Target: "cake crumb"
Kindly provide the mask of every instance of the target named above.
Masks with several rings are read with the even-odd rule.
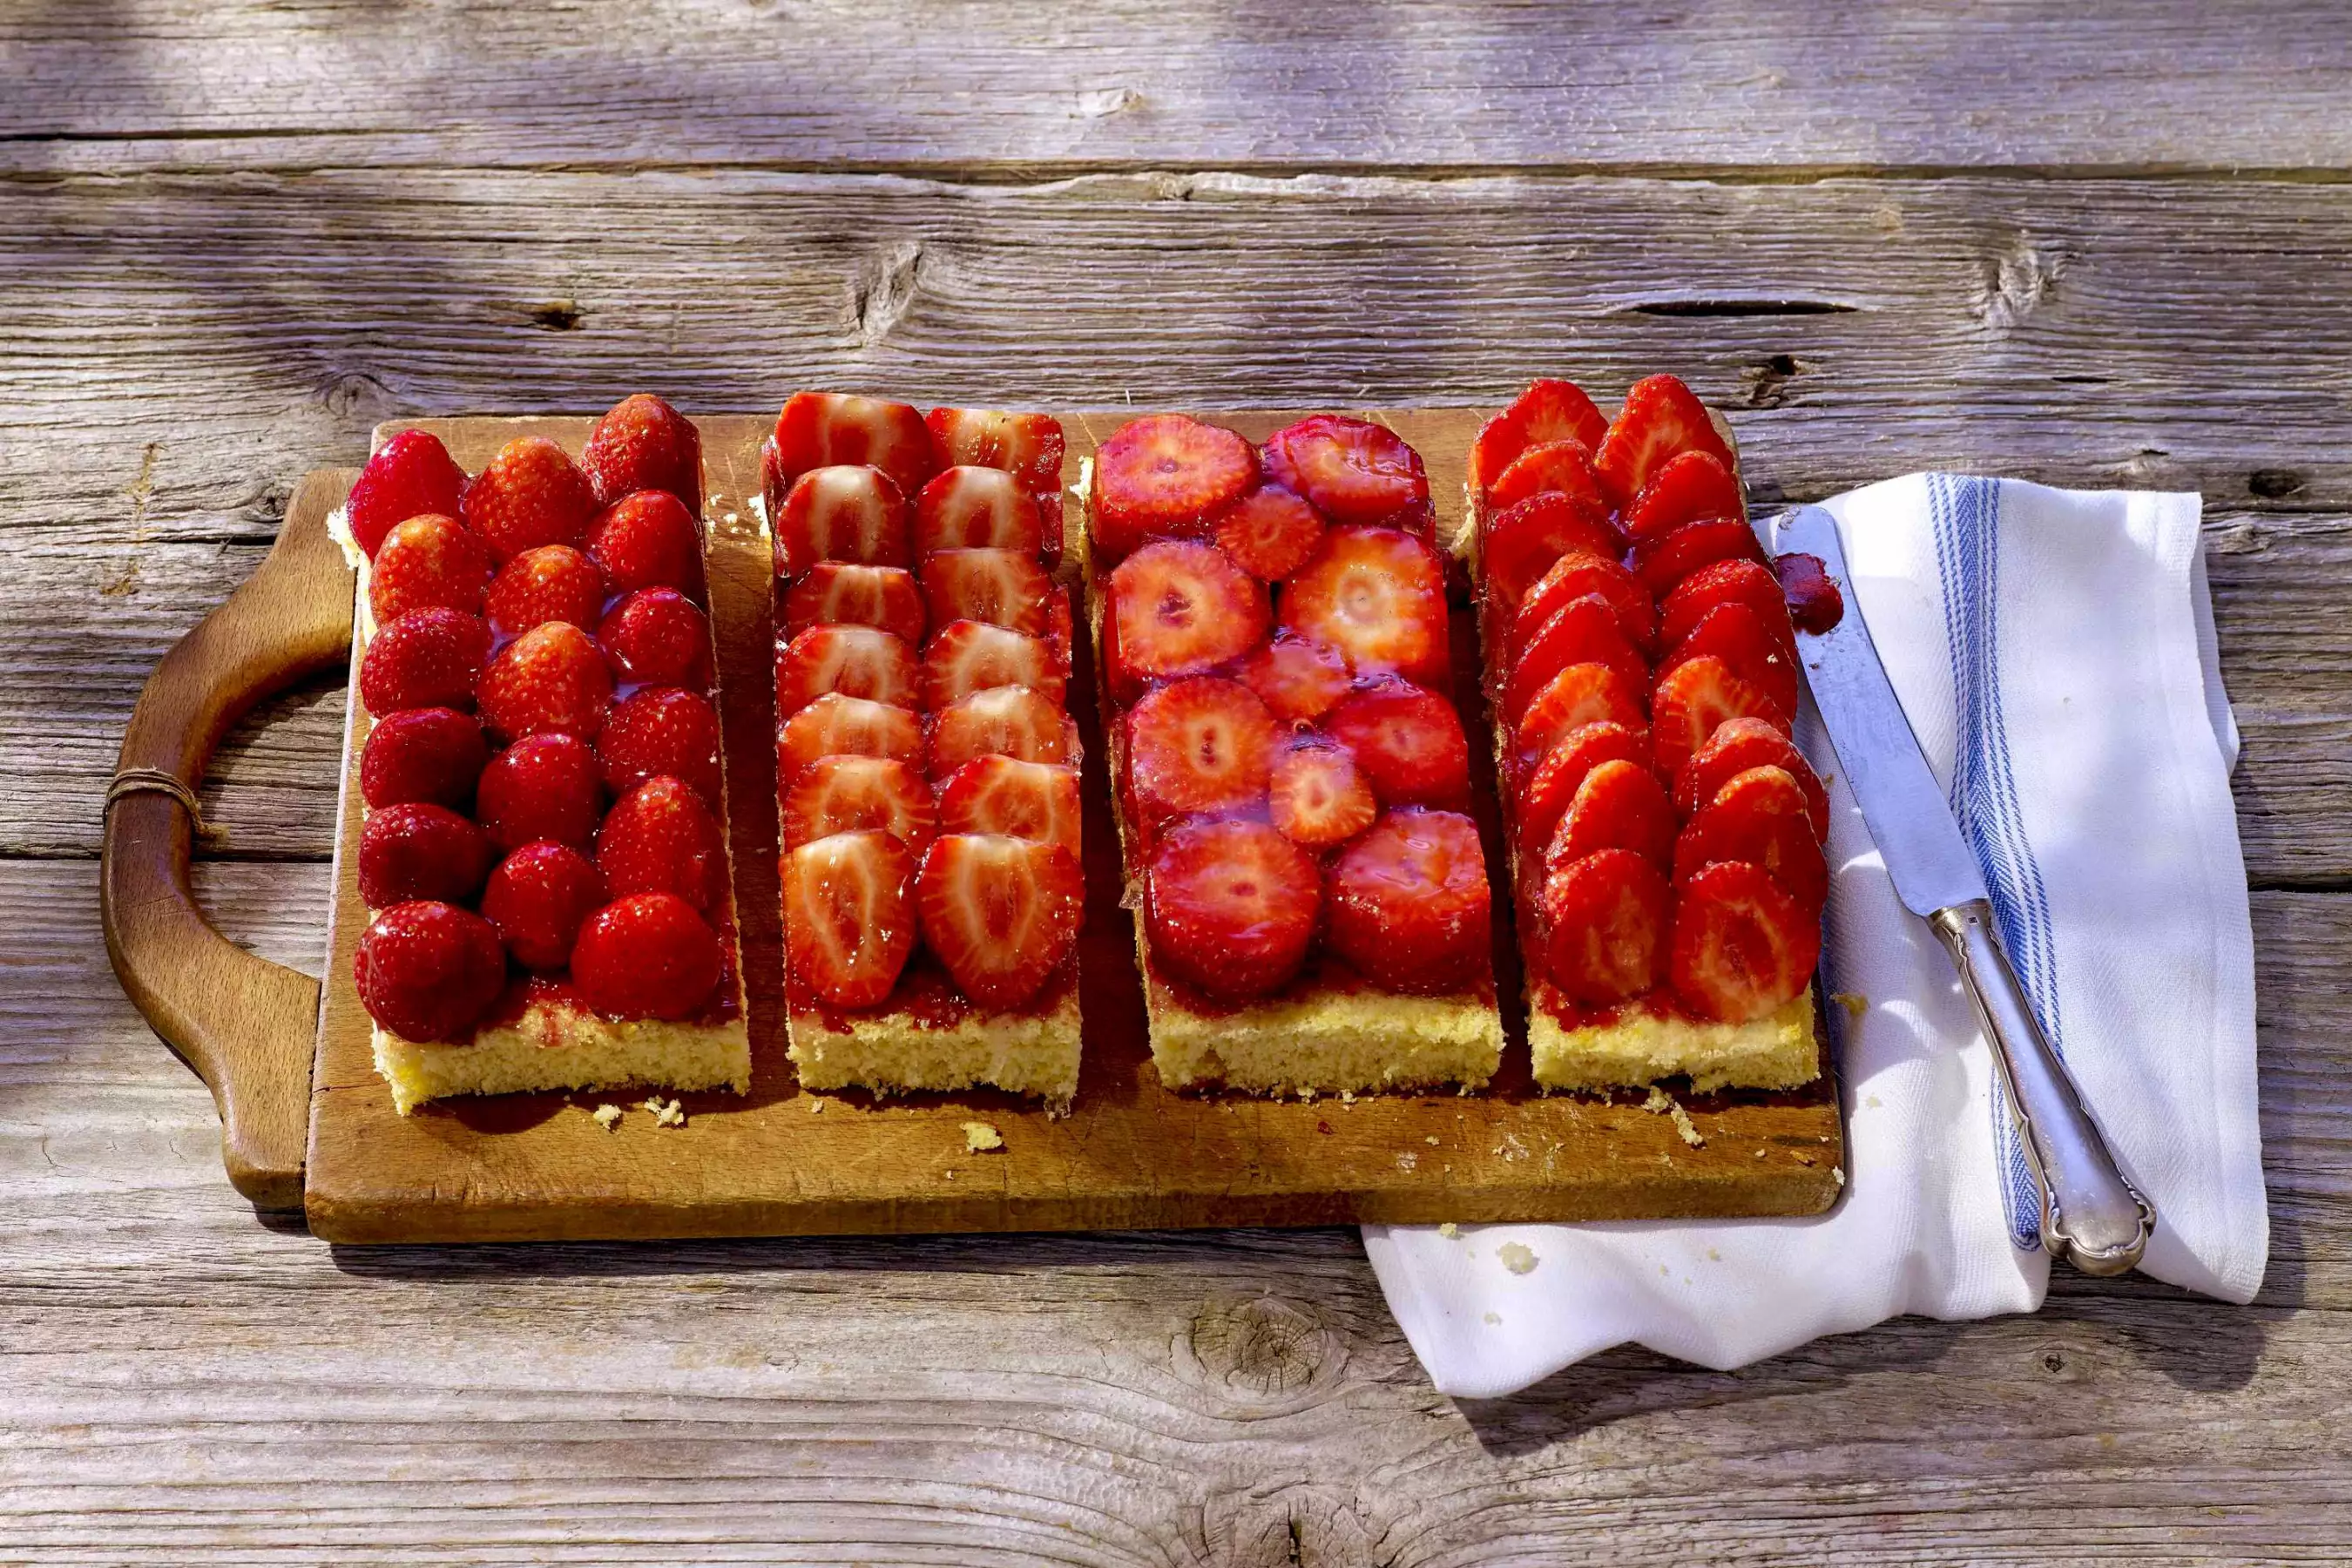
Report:
[[[1414,1170],[1417,1164],[1418,1155],[1411,1151],[1395,1155],[1395,1165],[1400,1171],[1409,1173]]]
[[[1866,1097],[1864,1103],[1867,1109],[1883,1109],[1883,1102],[1878,1096],[1873,1094]]]
[[[1540,1260],[1526,1245],[1516,1242],[1507,1242],[1499,1247],[1496,1255],[1498,1259],[1507,1270],[1515,1275],[1523,1276],[1532,1271]]]
[[[1650,1114],[1669,1114],[1678,1137],[1691,1148],[1703,1148],[1706,1142],[1683,1106],[1659,1086],[1653,1085],[1642,1108]]]
[[[1867,997],[1859,994],[1839,992],[1832,994],[1831,1000],[1843,1009],[1851,1019],[1858,1020],[1870,1005]]]
[[[810,1114],[821,1114],[824,1111],[827,1102],[823,1097],[811,1096],[810,1104]]]
[[[1483,1315],[1483,1321],[1488,1325],[1499,1325],[1503,1321],[1498,1313],[1489,1310]]]
[[[1354,1092],[1350,1089],[1341,1089],[1339,1094],[1343,1106],[1352,1108],[1356,1099]]]
[[[658,1127],[681,1127],[687,1124],[688,1119],[679,1100],[674,1099],[665,1101],[656,1095],[644,1101],[641,1108],[653,1115]]]
[[[622,1106],[607,1102],[599,1104],[593,1113],[593,1120],[608,1132],[615,1130],[624,1114]]]
[[[1834,1184],[1841,1188],[1845,1184],[1845,1175],[1843,1168],[1833,1168],[1832,1174]]]
[[[1766,1158],[1769,1152],[1766,1148],[1760,1147],[1755,1151],[1755,1158],[1760,1160]]]
[[[1448,1239],[1458,1239],[1462,1234],[1456,1222],[1444,1222],[1438,1228],[1440,1235]]]
[[[1716,1247],[1711,1247],[1707,1249],[1706,1258],[1712,1261],[1722,1261],[1721,1255]]]
[[[1792,1152],[1793,1157],[1801,1163],[1809,1167],[1813,1166],[1817,1162],[1812,1155],[1801,1152]]]
[[[1425,1135],[1423,1141],[1427,1145],[1434,1147],[1439,1145],[1440,1140],[1436,1135]]]
[[[1522,1142],[1514,1134],[1507,1132],[1492,1152],[1507,1163],[1521,1161],[1529,1158],[1529,1152]]]
[[[961,1123],[967,1152],[974,1154],[1003,1150],[1004,1146],[999,1129],[984,1121],[968,1121]]]

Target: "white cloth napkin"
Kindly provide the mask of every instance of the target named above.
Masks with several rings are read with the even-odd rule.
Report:
[[[1833,500],[1856,596],[1916,734],[1984,866],[2008,949],[2040,1016],[2133,1179],[2162,1215],[2144,1271],[2205,1294],[2243,1303],[2260,1287],[2268,1243],[2256,1101],[2252,942],[2246,886],[2228,780],[2238,742],[2216,663],[2195,494],[2061,491],[2020,482],[1927,474],[1885,482]],[[1830,784],[1833,809],[1825,968],[1829,989],[1867,1000],[1858,1018],[1831,1006],[1850,1136],[1849,1184],[1832,1213],[1806,1219],[1465,1226],[1455,1237],[1429,1227],[1366,1226],[1365,1243],[1392,1310],[1441,1392],[1497,1397],[1619,1342],[1723,1370],[1905,1313],[1964,1320],[2038,1308],[2049,1269],[1990,1058],[1941,948],[1897,900],[1816,717],[1807,709],[1797,738]],[[1517,1274],[1496,1256],[1507,1242],[1528,1247],[1536,1266]]]

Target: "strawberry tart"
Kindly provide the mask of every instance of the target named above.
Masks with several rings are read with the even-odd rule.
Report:
[[[1163,1083],[1279,1094],[1485,1084],[1497,1068],[1502,1040],[1492,973],[1489,878],[1469,805],[1469,745],[1453,700],[1446,579],[1423,461],[1395,432],[1364,420],[1318,415],[1252,443],[1232,430],[1178,414],[1129,422],[1101,443],[1086,474],[1088,599],[1154,1064]]]
[[[1073,621],[1068,590],[1053,579],[1062,553],[1062,428],[1050,416],[940,408],[926,416],[908,404],[806,391],[787,401],[763,454],[763,503],[776,547],[778,773],[789,1049],[803,1087],[895,1092],[991,1086],[1066,1109],[1076,1091],[1080,1053],[1077,940],[1083,914],[1077,731],[1067,712]]]
[[[1732,447],[1706,408],[1679,380],[1661,374],[1635,384],[1613,421],[1569,382],[1539,380],[1476,436],[1467,479],[1485,661],[1527,980],[1533,1075],[1547,1089],[1601,1089],[1685,1074],[1696,1087],[1794,1088],[1819,1076],[1812,984],[1826,887],[1824,787],[1789,738],[1800,689],[1790,616],[1780,581],[1748,526]]]
[[[373,916],[353,959],[356,991],[373,1022],[373,1058],[401,1114],[443,1096],[625,1087],[749,1089],[750,1053],[737,949],[700,524],[700,448],[696,428],[658,397],[631,396],[598,421],[579,460],[538,436],[513,439],[469,479],[432,434],[398,433],[373,456],[339,515],[338,533],[361,571],[362,827],[357,852],[358,888]]]

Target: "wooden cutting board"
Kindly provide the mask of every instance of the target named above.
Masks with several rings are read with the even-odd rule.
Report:
[[[367,917],[355,888],[360,800],[343,790],[331,941],[312,1082],[304,1200],[312,1231],[331,1241],[373,1243],[619,1237],[1690,1217],[1811,1214],[1828,1208],[1843,1185],[1843,1135],[1832,1077],[1798,1093],[1685,1096],[1701,1146],[1687,1142],[1669,1116],[1643,1110],[1642,1095],[1541,1097],[1530,1085],[1508,900],[1497,898],[1496,958],[1508,1040],[1502,1074],[1486,1092],[1283,1101],[1168,1093],[1151,1069],[1087,662],[1082,656],[1069,706],[1085,730],[1087,921],[1081,942],[1084,1069],[1074,1112],[1061,1119],[993,1091],[877,1101],[800,1091],[784,1052],[778,905],[769,542],[754,510],[762,417],[702,420],[732,841],[755,1066],[752,1093],[685,1095],[686,1125],[660,1128],[634,1096],[535,1095],[439,1102],[402,1119],[371,1064],[369,1025],[351,983],[352,953]],[[1473,409],[1369,411],[1419,448],[1435,482],[1443,538],[1458,523],[1467,447],[1482,416]],[[545,434],[577,454],[588,418],[419,420],[471,471],[516,434]],[[1455,615],[1457,694],[1470,734],[1485,735],[1470,615]],[[1127,413],[1065,414],[1070,474]],[[300,486],[287,529],[320,528],[349,481]],[[1295,416],[1244,412],[1216,416],[1255,438]],[[1499,848],[1490,769],[1477,785],[1491,863]],[[969,1153],[963,1124],[979,1120],[1001,1131],[1001,1152]],[[345,751],[347,784],[366,730],[355,702]],[[611,1132],[591,1118],[604,1099],[627,1108]]]

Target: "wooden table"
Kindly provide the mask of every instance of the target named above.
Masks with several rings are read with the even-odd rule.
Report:
[[[1248,1564],[2342,1560],[2352,1535],[2352,34],[2333,5],[2256,0],[2218,22],[2187,1],[1598,10],[1515,5],[845,4],[662,0],[625,8],[0,0],[0,1558],[52,1563],[766,1561]],[[2059,1278],[2042,1314],[1972,1325],[1900,1321],[1724,1375],[1618,1351],[1495,1404],[1437,1396],[1390,1321],[1351,1231],[372,1251],[331,1248],[237,1201],[221,1176],[212,1105],[120,994],[96,926],[100,800],[133,694],[163,648],[253,569],[301,471],[358,458],[370,424],[394,413],[597,407],[644,386],[699,410],[761,410],[814,383],[1045,405],[1494,401],[1542,371],[1612,386],[1672,368],[1731,411],[1762,497],[1805,498],[1924,466],[2202,490],[2224,668],[2247,741],[2237,792],[2254,910],[2273,1258],[2260,1303],[2229,1310],[2151,1283]],[[224,828],[200,885],[227,931],[285,963],[319,964],[342,692],[322,684],[272,704],[232,737],[205,798]]]

